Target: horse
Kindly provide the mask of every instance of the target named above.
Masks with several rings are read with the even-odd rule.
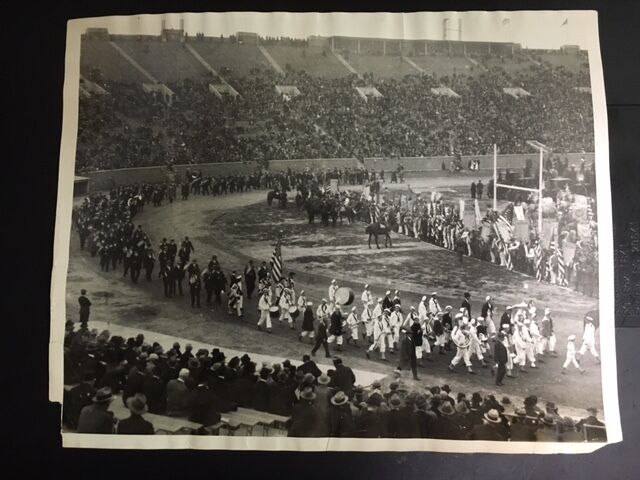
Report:
[[[385,247],[391,248],[392,246],[391,238],[389,234],[390,229],[387,225],[378,222],[367,225],[364,232],[368,234],[368,245],[371,250],[371,239],[373,235],[377,248],[380,249],[378,242],[378,235],[385,235]]]
[[[268,192],[267,197],[267,202],[269,206],[271,206],[274,199],[275,200],[281,200],[281,192],[278,190],[273,190]]]

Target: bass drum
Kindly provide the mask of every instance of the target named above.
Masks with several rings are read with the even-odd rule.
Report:
[[[349,288],[345,287],[341,287],[337,289],[335,296],[336,303],[340,305],[349,305],[353,302],[355,297],[354,292]]]
[[[299,311],[297,307],[293,306],[289,308],[289,313],[292,318],[295,319],[299,316]]]
[[[279,312],[280,310],[278,306],[273,306],[269,308],[269,314],[272,319],[277,319],[279,316]]]

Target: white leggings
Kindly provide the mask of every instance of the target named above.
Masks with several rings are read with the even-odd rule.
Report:
[[[261,310],[260,312],[260,316],[259,320],[257,324],[260,327],[264,325],[266,322],[266,328],[270,330],[271,328],[272,330],[272,324],[270,315],[268,310]]]
[[[468,368],[472,366],[470,356],[469,348],[462,348],[458,347],[455,357],[451,360],[451,365],[456,366],[463,359],[465,364]]]

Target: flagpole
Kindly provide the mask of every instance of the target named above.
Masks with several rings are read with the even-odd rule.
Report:
[[[540,146],[539,155],[539,183],[538,187],[539,189],[538,212],[538,238],[541,238],[542,226],[542,205],[543,183],[543,150]]]
[[[493,175],[493,209],[497,211],[497,144],[494,144],[494,153],[493,157],[494,162]]]

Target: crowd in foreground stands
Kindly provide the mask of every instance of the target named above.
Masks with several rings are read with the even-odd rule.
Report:
[[[576,91],[574,87],[590,85],[587,74],[540,66],[515,74],[494,70],[473,76],[460,73],[452,76],[408,75],[402,78],[378,79],[370,75],[328,79],[289,69],[284,77],[272,71],[257,68],[247,77],[230,76],[226,79],[240,95],[218,97],[209,91],[207,82],[189,79],[168,85],[175,94],[170,104],[143,91],[140,85],[105,81],[97,72],[91,77],[106,88],[109,94],[80,98],[78,142],[76,165],[78,171],[162,165],[172,158],[179,164],[218,162],[266,162],[277,159],[418,156],[448,155],[454,151],[472,155],[488,153],[495,142],[501,152],[522,153],[530,151],[524,142],[533,138],[559,151],[593,151],[593,119],[590,96]],[[354,89],[359,86],[374,86],[383,97],[364,101]],[[515,98],[502,92],[504,86],[519,86],[530,92],[532,96]],[[284,98],[275,90],[275,85],[294,85],[302,94]],[[450,86],[460,97],[432,94],[430,88]]]
[[[514,406],[507,397],[499,401],[492,395],[453,393],[447,385],[410,389],[404,383],[400,372],[396,371],[391,381],[376,381],[366,387],[359,385],[352,370],[337,357],[333,357],[333,368],[323,372],[306,354],[297,366],[286,360],[280,363],[258,365],[247,355],[227,359],[223,351],[202,349],[196,351],[188,344],[183,346],[176,342],[167,351],[158,343],[148,343],[142,334],[126,339],[106,331],[91,330],[84,324],[78,331],[71,320],[66,325],[64,345],[65,384],[72,386],[65,394],[63,420],[66,427],[80,433],[109,434],[154,434],[154,425],[143,417],[145,413],[183,418],[203,426],[194,433],[211,434],[218,431],[223,414],[244,407],[285,417],[288,437],[425,438],[509,441],[544,441],[581,442],[586,438],[603,440],[604,431],[600,429],[585,438],[585,430],[590,426],[603,427],[595,409],[588,409],[589,415],[578,421],[562,415],[551,401],[542,408],[534,395],[525,398],[522,406]],[[112,401],[122,401],[131,413],[127,419],[116,419],[109,407]]]

